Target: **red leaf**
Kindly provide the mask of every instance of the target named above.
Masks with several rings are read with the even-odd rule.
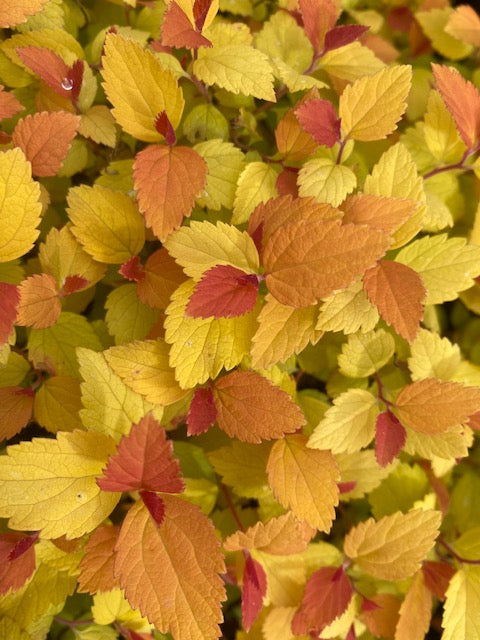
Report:
[[[18,113],[24,109],[23,105],[19,102],[15,95],[11,92],[4,91],[4,86],[0,84],[0,120],[10,118]]]
[[[377,418],[376,425],[375,453],[378,464],[382,467],[384,467],[391,463],[397,456],[405,444],[406,438],[406,431],[394,414],[387,410],[379,414]]]
[[[369,30],[369,27],[360,25],[353,24],[351,25],[338,25],[326,33],[325,37],[323,53],[349,44],[355,41],[367,31]]]
[[[161,32],[162,40],[163,45],[171,46],[177,48],[197,48],[201,46],[211,47],[212,43],[200,33],[194,29],[188,17],[174,0],[168,6],[167,10],[164,16]],[[203,20],[200,14],[198,17],[200,23]],[[204,22],[206,16],[206,12],[203,21]]]
[[[6,593],[11,589],[14,591],[18,590],[25,583],[35,570],[35,551],[33,545],[38,536],[37,534],[25,537],[22,533],[4,533],[0,535],[0,596]]]
[[[204,24],[213,0],[195,0],[194,4],[193,9],[194,18],[197,31],[201,32],[203,28]]]
[[[210,387],[205,388],[199,388],[195,390],[187,418],[187,433],[189,436],[198,435],[208,430],[215,422],[217,418],[217,410],[214,401],[213,393]]]
[[[247,553],[242,585],[242,619],[245,630],[248,631],[255,621],[262,608],[263,603],[263,599],[266,593],[267,583],[267,578],[264,570],[262,566]]]
[[[158,113],[155,119],[155,127],[158,132],[163,135],[168,146],[173,146],[176,142],[176,136],[175,131],[171,123],[165,110]]]
[[[304,130],[312,136],[318,143],[327,147],[332,147],[340,138],[341,133],[340,129],[341,125],[341,121],[337,116],[333,106],[329,101],[320,99],[314,99],[302,103],[295,111],[296,116]]]
[[[118,271],[118,273],[128,280],[135,282],[139,282],[145,279],[145,274],[144,267],[141,263],[139,256],[133,256],[122,264]]]
[[[75,102],[79,95],[83,79],[83,61],[77,60],[70,68],[60,56],[49,49],[31,46],[26,47],[18,47],[16,51],[23,63],[57,93],[62,96]]]
[[[357,481],[353,480],[355,481],[341,482],[337,484],[339,491],[340,494],[345,493],[352,491],[355,487],[357,483]]]
[[[61,290],[58,295],[60,298],[68,296],[81,290],[85,288],[89,285],[89,280],[82,276],[75,274],[74,275],[70,275],[65,278],[64,283]]]
[[[133,425],[129,434],[123,437],[118,446],[116,455],[110,456],[103,477],[97,479],[98,486],[105,491],[129,491],[143,489],[150,491],[177,493],[184,491],[184,484],[180,476],[180,468],[178,460],[173,457],[173,446],[171,441],[167,440],[165,430],[151,415],[147,415],[137,424]]]
[[[320,52],[324,42],[325,34],[334,27],[338,17],[339,12],[337,3],[333,0],[298,0],[298,4],[300,9],[303,21],[305,33],[311,42],[316,52]]]
[[[0,298],[1,302],[0,307],[0,345],[7,342],[12,332],[17,313],[17,307],[20,301],[20,295],[16,285],[0,282]]]
[[[292,622],[292,630],[295,635],[313,632],[319,632],[345,611],[349,604],[353,594],[353,590],[349,579],[342,568],[332,567],[323,567],[312,574],[306,585],[302,603],[295,615]]]
[[[158,526],[161,525],[165,517],[165,504],[161,497],[156,493],[149,491],[140,491],[140,495],[150,514]]]
[[[409,32],[413,22],[414,18],[411,9],[408,7],[400,7],[394,7],[389,13],[387,17],[387,23],[390,28],[405,33]]]
[[[229,265],[218,265],[205,272],[200,280],[196,285],[193,293],[186,307],[186,313],[193,317],[207,318],[212,316],[216,318],[230,318],[243,315],[254,308],[258,292],[258,277],[254,274],[248,274],[241,270]]]
[[[443,601],[445,597],[445,593],[451,579],[456,572],[455,568],[446,562],[424,561],[422,569],[425,584],[432,594],[440,600]]]
[[[298,198],[298,190],[297,181],[299,170],[294,168],[286,167],[282,171],[277,177],[276,186],[279,196],[285,196],[289,195],[294,198]]]

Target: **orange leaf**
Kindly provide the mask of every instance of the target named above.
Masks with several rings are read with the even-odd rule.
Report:
[[[61,304],[58,296],[56,280],[50,275],[44,273],[31,276],[22,282],[18,287],[20,298],[17,310],[16,324],[25,326],[29,326],[36,329],[44,329],[56,323],[61,311]]]
[[[32,165],[32,175],[42,177],[54,176],[59,171],[75,137],[80,121],[80,117],[64,111],[34,113],[28,116],[17,123],[12,135],[13,144],[21,149]]]
[[[80,573],[78,579],[78,592],[87,592],[93,595],[98,591],[109,591],[119,586],[118,580],[114,574],[114,562],[115,554],[114,550],[118,537],[120,527],[104,525],[96,529],[90,537],[85,547],[85,554],[80,564]]]
[[[20,296],[16,285],[0,282],[0,299],[2,302],[0,306],[0,345],[4,344],[8,341],[9,337],[12,332],[17,313],[17,307],[20,300]]]
[[[267,587],[267,578],[264,570],[260,563],[247,554],[246,561],[242,581],[242,620],[244,629],[248,631],[256,620],[263,606],[263,599],[266,593]]]
[[[435,434],[442,433],[455,426],[466,422],[468,417],[480,409],[480,387],[468,387],[456,382],[448,382],[432,378],[428,378],[411,383],[404,387],[399,394],[395,402],[395,408],[398,417],[403,424],[418,432],[429,434]]]
[[[369,631],[376,637],[393,638],[399,615],[400,602],[395,596],[385,593],[381,593],[373,596],[362,605],[362,617]],[[372,603],[378,606],[372,606]]]
[[[298,0],[298,4],[302,15],[305,31],[316,52],[320,52],[323,45],[326,33],[334,27],[338,17],[339,12],[337,3],[333,0]]]
[[[421,569],[414,576],[408,591],[400,608],[399,615],[399,619],[396,627],[395,636],[395,640],[402,640],[406,638],[410,640],[423,640],[429,630],[432,614],[432,596],[425,583],[424,576]]]
[[[385,197],[366,194],[356,194],[346,198],[339,208],[344,212],[343,223],[364,224],[372,228],[382,230],[391,235],[408,219],[415,213],[418,207],[418,202],[413,200],[398,198]]]
[[[307,437],[303,435],[293,435],[279,440],[272,446],[267,465],[267,471],[269,483],[276,498],[285,508],[290,508],[298,519],[314,528],[327,532],[330,530],[335,514],[334,508],[338,503],[339,490],[337,485],[340,475],[336,461],[330,451],[311,449],[307,448]]]
[[[442,601],[445,599],[445,594],[451,579],[455,575],[456,571],[454,567],[446,562],[440,561],[425,561],[422,566],[422,570],[424,578],[425,585],[435,597]]]
[[[33,391],[16,386],[8,386],[0,388],[0,442],[11,438],[22,430],[28,423],[32,416],[34,397]]]
[[[230,437],[237,438],[243,442],[258,443],[263,439],[269,440],[282,437],[286,433],[291,433],[296,431],[306,423],[305,419],[300,409],[287,393],[257,373],[244,371],[235,371],[221,378],[214,383],[213,390],[215,405],[217,409],[217,423]]]
[[[212,43],[200,33],[194,29],[188,17],[175,1],[172,0],[168,6],[167,10],[164,16],[161,32],[162,40],[163,45],[171,46],[177,48],[197,48],[201,46],[211,47]]]
[[[365,273],[363,281],[364,289],[371,303],[376,306],[380,314],[387,324],[393,327],[396,332],[410,342],[414,340],[419,328],[424,312],[423,303],[426,297],[427,292],[419,274],[411,268],[398,262],[383,260]]]
[[[143,269],[144,277],[137,282],[137,293],[140,300],[144,303],[152,307],[164,310],[170,304],[170,297],[182,282],[186,279],[182,269],[168,253],[166,249],[163,247],[150,255],[145,264]]]
[[[35,569],[35,551],[33,546],[38,534],[31,536],[25,536],[19,533],[12,533],[8,532],[0,535],[0,595],[3,595],[11,589],[16,592],[26,581],[32,574]]]
[[[102,490],[116,492],[141,490],[167,492],[175,493],[184,491],[184,484],[180,476],[180,468],[178,460],[173,457],[173,445],[171,440],[167,440],[165,429],[149,414],[132,427],[128,435],[122,438],[117,448],[117,453],[109,457],[107,466],[103,471],[103,477],[97,479],[97,484]]]
[[[4,86],[0,84],[0,120],[6,119],[11,117],[18,113],[24,109],[23,105],[19,102],[15,95],[11,92],[4,91]]]
[[[278,176],[276,182],[276,188],[279,195],[282,196],[290,195],[294,198],[299,198],[298,190],[297,181],[299,170],[292,168],[285,168]]]
[[[83,78],[84,69],[82,60],[78,60],[69,67],[59,55],[49,49],[32,46],[16,48],[16,52],[24,64],[59,95],[74,102],[77,100],[81,89]]]
[[[279,122],[275,130],[275,137],[278,150],[285,160],[292,162],[296,162],[301,161],[313,154],[318,147],[317,143],[311,135],[306,130],[302,128],[297,118],[293,109],[289,109]]]
[[[296,307],[302,307],[314,304],[321,298],[328,296],[336,290],[344,288],[381,258],[390,244],[390,239],[383,232],[363,226],[349,224],[343,225],[337,220],[322,220],[310,221],[301,220],[285,224],[274,232],[266,241],[263,256],[263,263],[267,273],[266,282],[268,289],[280,303]]]
[[[194,150],[188,147],[169,147],[158,145],[150,145],[136,155],[134,166],[134,182],[140,210],[144,213],[147,226],[152,228],[155,235],[163,242],[171,232],[180,226],[184,216],[189,216],[195,203],[195,197],[200,194],[205,185],[207,176],[207,165],[204,159]]]
[[[211,521],[194,505],[176,496],[163,493],[162,497],[165,504],[165,517],[162,524],[158,526],[141,500],[136,503],[129,511],[123,523],[116,547],[115,572],[132,607],[138,608],[161,633],[170,632],[174,638],[187,638],[191,640],[202,640],[218,638],[221,634],[218,624],[223,620],[220,603],[226,598],[224,584],[219,574],[226,572],[220,544]]]
[[[48,0],[3,0],[0,4],[0,28],[8,28],[24,22],[28,19],[28,17],[37,13],[45,6]]]
[[[463,77],[456,69],[436,64],[432,64],[433,73],[435,80],[436,86],[444,102],[454,121],[460,135],[469,149],[476,148],[480,141],[480,94],[477,88],[471,82],[464,79]]]

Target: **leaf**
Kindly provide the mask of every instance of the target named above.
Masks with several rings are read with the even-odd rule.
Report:
[[[7,262],[22,256],[32,248],[39,234],[38,227],[42,210],[40,185],[32,179],[31,166],[20,149],[12,149],[0,153],[0,199],[2,203],[2,214],[0,220],[0,263]]]
[[[238,179],[244,167],[244,154],[230,142],[225,142],[219,139],[212,139],[196,144],[194,150],[206,161],[208,170],[206,183],[203,190],[196,200],[200,206],[205,206],[215,211],[220,210],[222,206],[232,210]]]
[[[278,174],[273,166],[263,162],[249,162],[238,177],[233,208],[232,224],[240,224],[247,221],[258,204],[265,202],[277,195],[276,182]]]
[[[334,403],[327,411],[313,431],[308,441],[308,447],[316,449],[330,449],[334,454],[343,453],[353,453],[365,447],[372,441],[375,434],[375,426],[379,411],[377,405],[377,399],[367,390],[351,388],[334,399]]]
[[[361,274],[379,258],[383,255],[389,244],[388,238],[381,232],[354,225],[342,225],[337,221],[320,220],[315,222],[300,221],[288,223],[271,235],[266,242],[263,254],[263,263],[267,274],[266,278],[267,288],[280,303],[299,307],[311,305],[338,289],[345,287],[357,276]]]
[[[344,545],[344,552],[364,571],[372,577],[382,580],[402,580],[412,575],[420,568],[420,564],[434,544],[441,521],[441,512],[430,510],[414,510],[405,514],[398,512],[384,517],[377,521],[371,518],[363,522],[351,529],[345,538]]]
[[[0,85],[0,120],[7,119],[12,117],[24,109],[23,105],[22,105],[13,92],[5,91],[4,85]]]
[[[187,314],[193,317],[207,318],[212,316],[216,318],[240,316],[253,310],[256,303],[258,292],[258,277],[254,274],[248,274],[234,267],[227,265],[218,265],[205,272],[202,278],[196,285],[193,293],[186,307]]]
[[[313,573],[307,582],[301,604],[292,621],[292,629],[295,635],[314,633],[320,634],[323,629],[337,618],[346,610],[353,595],[353,590],[350,580],[341,567],[322,567]]]
[[[325,202],[337,207],[345,198],[357,186],[357,178],[351,169],[343,165],[337,164],[328,158],[316,158],[305,162],[300,170],[297,182],[299,187],[299,192],[300,196],[305,197],[312,196],[319,202]]]
[[[278,151],[284,157],[285,161],[294,162],[302,161],[314,153],[317,148],[317,144],[313,137],[301,126],[293,108],[289,109],[279,122],[275,130],[275,138]]]
[[[224,44],[223,46],[217,45],[210,49],[204,47],[198,51],[198,56],[193,65],[193,72],[198,79],[210,86],[214,84],[235,94],[241,94],[273,102],[276,101],[273,85],[273,77],[272,68],[266,55],[260,51],[246,44]]]
[[[437,88],[448,110],[453,118],[458,131],[467,148],[471,149],[477,146],[480,140],[480,126],[479,122],[480,114],[480,95],[477,88],[470,82],[464,79],[456,69],[442,65],[432,64],[432,70]]]
[[[133,491],[141,489],[156,492],[182,493],[184,489],[184,483],[180,476],[180,468],[178,460],[173,457],[173,446],[172,441],[166,439],[165,429],[149,414],[132,427],[128,435],[123,436],[118,445],[116,454],[110,456],[102,477],[96,480],[98,485],[103,491]]]
[[[100,625],[108,625],[116,623],[122,626],[130,634],[132,627],[141,631],[150,631],[152,626],[145,617],[142,617],[139,611],[132,608],[125,596],[123,589],[116,588],[109,591],[103,592],[97,592],[93,597],[92,615],[95,622]],[[98,640],[95,636],[93,640]]]
[[[34,400],[34,394],[31,390],[16,386],[7,386],[0,388],[0,439],[1,441],[10,439],[22,430],[28,423],[31,420]]]
[[[24,22],[31,16],[41,11],[48,0],[6,0],[2,5],[0,9],[0,28],[8,28]]]
[[[217,418],[217,411],[214,400],[213,393],[210,387],[205,388],[197,388],[194,392],[187,418],[187,435],[198,435],[208,430],[215,422]]]
[[[300,521],[305,522],[312,527],[326,532],[330,530],[335,514],[334,508],[338,503],[338,488],[336,483],[339,479],[338,467],[330,451],[311,450],[307,448],[307,437],[302,435],[292,435],[276,441],[271,450],[267,465],[268,481],[276,498],[285,508],[289,508]]]
[[[82,114],[78,131],[81,135],[92,140],[97,143],[113,148],[115,147],[117,138],[117,130],[115,124],[115,120],[109,108],[105,105],[94,105]]]
[[[448,23],[445,29],[448,34],[462,41],[475,47],[480,46],[480,18],[476,11],[469,5],[464,4],[456,7],[449,17]]]
[[[388,593],[379,593],[372,596],[367,600],[365,598],[362,605],[362,619],[371,633],[376,636],[393,638],[399,615],[400,602],[396,597]]]
[[[327,147],[332,147],[336,142],[340,140],[340,131],[341,123],[332,105],[329,101],[320,99],[314,99],[303,102],[300,106],[295,109],[295,114],[303,129],[313,137],[318,143]]]
[[[341,203],[340,207],[344,213],[343,219],[343,223],[365,224],[375,229],[383,230],[385,233],[392,234],[403,224],[414,215],[418,208],[419,204],[415,200],[400,198],[396,198],[381,196],[370,194],[354,194]]]
[[[424,34],[430,40],[432,48],[450,60],[460,60],[468,56],[472,53],[472,47],[464,42],[450,35],[446,29],[450,18],[453,12],[453,8],[448,6],[430,8],[426,11],[417,11],[415,14],[415,20],[419,23]]]
[[[427,290],[427,296],[425,304],[438,304],[458,298],[458,293],[473,286],[474,278],[480,275],[480,247],[472,244],[467,244],[466,239],[460,237],[448,238],[447,234],[441,234],[434,236],[426,236],[409,244],[398,253],[395,260],[410,267],[419,274]]]
[[[476,412],[480,404],[480,387],[467,387],[459,383],[442,381],[434,378],[427,378],[412,383],[404,387],[396,398],[395,409],[398,417],[403,424],[420,433],[433,434],[439,434],[459,424],[465,423],[470,415]]]
[[[134,166],[134,182],[140,210],[144,215],[147,226],[152,228],[155,235],[163,242],[169,234],[181,225],[184,216],[189,216],[193,208],[196,196],[200,195],[207,178],[207,164],[196,151],[188,147],[166,147],[159,145],[151,145],[136,155]]]
[[[57,320],[61,312],[61,304],[58,295],[56,280],[50,275],[46,274],[35,274],[22,282],[17,288],[20,298],[17,309],[16,325],[28,326],[38,329],[43,329],[53,325]]]
[[[260,563],[255,560],[248,554],[246,558],[245,568],[243,573],[242,582],[242,619],[244,630],[249,631],[261,611],[267,587],[267,578],[265,572]]]
[[[58,173],[71,146],[71,143],[77,132],[80,121],[79,117],[70,113],[61,111],[53,112],[38,112],[23,119],[18,122],[12,134],[12,141],[15,146],[20,148],[31,163],[33,175],[41,177],[53,176]]]
[[[17,314],[17,307],[19,303],[20,297],[17,286],[16,285],[0,282],[0,297],[2,301],[2,304],[0,308],[0,345],[7,342],[13,330],[15,321]]]
[[[465,151],[465,146],[459,135],[458,131],[452,117],[438,91],[431,91],[429,95],[427,106],[427,110],[424,117],[425,124],[424,131],[424,138],[429,150],[436,159],[443,163],[452,163],[460,161],[462,156]]]
[[[397,128],[397,124],[406,109],[406,100],[411,86],[412,68],[407,65],[399,65],[378,71],[373,75],[361,78],[345,88],[340,98],[339,105],[339,116],[341,120],[343,137],[361,141],[379,140],[385,138]]]
[[[308,531],[308,527],[300,522],[290,511],[280,516],[271,518],[266,524],[260,521],[245,531],[237,531],[226,539],[223,546],[226,551],[239,551],[243,549],[251,550],[256,549],[274,555],[282,556],[296,554],[305,551],[311,536],[312,530]]]
[[[336,291],[328,297],[324,298],[318,317],[316,328],[318,330],[331,331],[342,331],[346,334],[354,333],[360,330],[365,333],[370,331],[376,326],[379,319],[379,315],[377,309],[369,301],[364,291],[361,281],[353,281],[347,288]]]
[[[118,580],[114,574],[114,562],[115,556],[114,549],[117,542],[119,531],[119,527],[115,526],[104,525],[99,527],[92,533],[87,542],[85,548],[85,553],[80,564],[80,573],[78,577],[78,591],[84,593],[86,592],[92,595],[98,591],[108,591],[118,587]]]
[[[42,386],[36,391],[34,405],[33,415],[36,422],[43,427],[52,433],[60,431],[72,431],[83,427],[79,414],[82,407],[81,403],[80,384],[79,379],[68,376],[52,376],[43,382]]]
[[[389,325],[401,336],[410,342],[414,340],[419,329],[424,312],[423,303],[427,293],[421,278],[417,272],[403,264],[393,261],[382,260],[364,274],[364,288],[370,301],[376,306],[385,322]]]
[[[362,77],[369,76],[385,68],[385,64],[374,54],[372,50],[357,41],[343,47],[327,52],[322,58],[322,67],[334,81],[340,79],[342,87],[345,82],[351,83]]]
[[[392,358],[395,348],[395,343],[392,335],[383,329],[379,329],[366,333],[361,333],[349,334],[347,342],[343,344],[341,353],[338,357],[338,365],[342,374],[353,378],[366,377],[381,369]]]
[[[338,17],[338,9],[335,3],[330,0],[324,0],[320,3],[315,0],[299,0],[299,8],[303,19],[304,29],[316,52],[321,51],[326,33],[334,27]]]
[[[457,572],[451,580],[447,590],[442,625],[444,632],[442,638],[446,640],[460,640],[464,638],[476,638],[480,632],[479,620],[471,613],[477,610],[480,603],[480,569],[476,566],[463,565]]]
[[[13,529],[30,530],[41,530],[42,537],[51,539],[66,535],[68,539],[82,536],[95,528],[109,515],[119,500],[119,495],[102,493],[96,484],[96,476],[100,475],[108,454],[113,452],[115,443],[112,439],[97,433],[77,431],[72,433],[60,432],[56,439],[36,438],[31,442],[25,442],[9,447],[6,455],[0,459],[0,511],[1,517],[10,518],[9,527]]]
[[[153,308],[164,309],[168,306],[172,294],[175,290],[185,279],[182,269],[175,262],[164,247],[150,254],[146,261],[136,287],[138,297],[145,304],[147,304]]]
[[[107,264],[120,264],[132,256],[140,252],[145,242],[145,234],[143,221],[135,204],[130,197],[125,194],[97,185],[90,187],[86,185],[70,188],[67,196],[68,212],[72,224],[71,231],[84,248],[94,259]]]
[[[394,414],[388,410],[380,413],[377,417],[376,423],[375,446],[375,453],[378,464],[382,467],[389,465],[398,455],[404,446],[406,439],[406,431]]]
[[[161,31],[162,41],[163,45],[179,48],[197,48],[201,46],[211,47],[212,43],[200,33],[201,29],[197,31],[192,24],[187,16],[177,3],[174,0],[170,2],[164,15]]]
[[[132,39],[126,39],[119,35],[110,33],[106,38],[104,50],[102,75],[105,81],[103,85],[108,99],[113,106],[112,113],[116,120],[125,131],[140,140],[147,142],[159,142],[163,137],[155,128],[155,118],[161,112],[165,110],[174,129],[178,126],[183,112],[184,104],[183,94],[173,74],[163,66],[151,51],[144,49]]]
[[[213,394],[217,411],[217,425],[231,437],[246,442],[257,443],[264,439],[270,439],[279,438],[286,433],[295,432],[305,424],[305,419],[300,409],[287,393],[257,373],[237,370],[221,378],[214,383]]]
[[[35,46],[22,46],[14,48],[16,53],[23,64],[37,75],[60,96],[75,104],[79,96],[82,85],[84,73],[84,68],[83,61],[79,60],[75,60],[71,66],[67,65],[62,56],[57,53],[50,48]]]
[[[35,569],[35,551],[33,545],[37,537],[30,536],[26,537],[21,534],[7,532],[0,535],[0,557],[1,561],[0,578],[0,595],[5,595],[9,590],[16,591],[23,586],[33,573]]]
[[[325,36],[324,53],[337,48],[345,46],[353,42],[362,36],[370,27],[357,24],[351,24],[349,25],[337,25],[328,31]]]
[[[395,632],[395,640],[401,640],[404,638],[408,638],[412,640],[422,640],[429,629],[432,615],[432,598],[430,593],[425,584],[422,571],[420,569],[414,576],[412,582],[399,611],[399,618]]]
[[[411,355],[408,359],[408,366],[411,373],[412,380],[416,381],[425,378],[436,378],[447,381],[452,379],[461,362],[461,353],[458,345],[451,342],[446,337],[442,338],[439,334],[424,329],[420,329],[415,339],[410,346]]]
[[[123,523],[116,547],[115,571],[130,603],[144,615],[164,634],[169,630],[176,639],[187,637],[196,640],[216,639],[221,635],[218,623],[222,621],[220,602],[225,599],[225,590],[219,574],[225,571],[223,556],[211,522],[203,515],[197,507],[177,497],[166,494],[161,497],[165,503],[165,518],[161,526],[157,526],[142,502],[137,502],[129,511]],[[158,580],[158,566],[162,566],[162,580]]]
[[[422,565],[422,570],[425,584],[432,594],[442,601],[445,599],[445,594],[449,584],[456,572],[455,568],[446,562],[425,561]]]
[[[105,304],[106,311],[105,320],[109,334],[113,336],[117,345],[119,345],[136,340],[143,340],[149,335],[159,318],[158,311],[142,303],[137,295],[135,284],[125,284],[111,290],[107,297]]]

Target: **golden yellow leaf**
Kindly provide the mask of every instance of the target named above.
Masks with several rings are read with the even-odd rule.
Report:
[[[344,552],[362,569],[371,576],[383,580],[399,580],[407,578],[415,573],[420,567],[422,561],[433,546],[436,538],[441,521],[441,512],[431,510],[414,510],[404,514],[400,512],[385,516],[378,521],[371,518],[363,522],[351,529],[345,538],[344,545]]]
[[[429,95],[427,106],[427,110],[424,117],[425,123],[424,131],[425,141],[430,151],[437,161],[448,164],[458,162],[466,149],[466,146],[461,139],[452,117],[446,107],[440,95],[437,91],[432,90]]]
[[[143,48],[132,39],[128,39],[116,34],[109,34],[106,39],[102,73],[105,81],[103,85],[107,96],[113,107],[112,114],[125,131],[138,139],[148,142],[157,142],[163,140],[163,136],[155,128],[155,118],[160,112],[165,111],[173,127],[177,127],[182,116],[184,105],[183,94],[173,74],[164,68],[152,52]]]
[[[109,108],[105,105],[94,105],[82,114],[78,131],[83,136],[89,138],[95,142],[110,147],[115,147],[117,136],[117,130],[115,125],[115,121]]]
[[[476,614],[480,606],[480,567],[464,564],[457,572],[452,579],[447,590],[442,625],[444,632],[442,636],[442,640],[476,640],[480,635],[480,620]]]
[[[93,597],[92,615],[96,623],[103,625],[108,625],[117,622],[128,629],[131,629],[137,633],[150,633],[152,626],[145,617],[142,617],[138,609],[133,609],[125,597],[124,590],[117,588],[113,588],[109,591],[99,591]]]
[[[267,202],[271,198],[277,196],[276,180],[279,174],[272,165],[260,161],[248,163],[238,177],[233,207],[232,224],[238,225],[247,221],[257,205],[263,202]]]
[[[115,440],[99,433],[75,432],[59,432],[56,439],[37,438],[8,448],[7,455],[0,458],[0,517],[9,518],[9,525],[12,529],[29,530],[41,530],[44,538],[55,538],[65,535],[69,539],[79,537],[94,529],[109,515],[119,500],[120,494],[102,492],[96,483],[96,478],[100,475],[109,455],[115,452]]]
[[[277,441],[273,446],[267,464],[267,471],[269,483],[277,499],[285,508],[289,508],[298,519],[319,530],[329,532],[335,515],[334,507],[338,504],[338,488],[336,483],[339,479],[338,467],[330,451],[315,450],[307,448],[307,437],[302,435],[292,435]]]
[[[329,75],[344,81],[351,82],[363,77],[372,75],[385,68],[385,64],[374,54],[372,50],[357,41],[327,52],[322,58],[322,67]]]
[[[0,153],[0,200],[2,204],[0,216],[0,263],[16,259],[29,251],[33,246],[39,234],[38,227],[42,210],[40,185],[32,179],[32,173],[31,166],[20,149],[16,148]]]
[[[237,182],[244,166],[244,156],[240,149],[231,143],[215,138],[196,144],[193,149],[206,161],[208,170],[206,184],[200,196],[195,199],[200,206],[213,210],[220,210],[222,206],[228,209],[232,209],[234,201]]]

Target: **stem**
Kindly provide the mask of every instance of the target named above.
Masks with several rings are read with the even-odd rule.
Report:
[[[441,167],[437,167],[431,170],[423,175],[423,179],[425,180],[431,177],[447,171],[454,170],[473,170],[473,166],[464,164],[467,159],[478,151],[478,147],[477,149],[469,150],[467,149],[464,153],[460,161],[447,165]]]
[[[348,140],[348,136],[343,139],[339,141],[339,149],[338,154],[336,160],[336,164],[340,164],[347,140]]]
[[[239,529],[244,533],[245,529],[238,515],[238,513],[233,502],[228,489],[223,483],[222,486],[222,490],[225,496],[228,506]]]
[[[192,73],[191,75],[190,73],[190,79],[197,89],[202,95],[208,103],[211,103],[211,99],[206,86]]]
[[[471,559],[467,559],[459,555],[453,548],[450,544],[446,542],[443,538],[439,537],[436,541],[447,550],[451,556],[455,558],[458,562],[468,564],[476,565],[480,565],[480,559],[476,560]]]
[[[384,387],[377,372],[374,375],[378,388],[378,398],[386,405],[388,409],[395,406],[393,403],[386,399],[386,398],[383,392],[384,388]]]
[[[73,629],[78,626],[93,624],[94,620],[93,619],[73,620],[69,620],[57,615],[58,616],[54,616],[54,621],[60,624],[68,627]]]

